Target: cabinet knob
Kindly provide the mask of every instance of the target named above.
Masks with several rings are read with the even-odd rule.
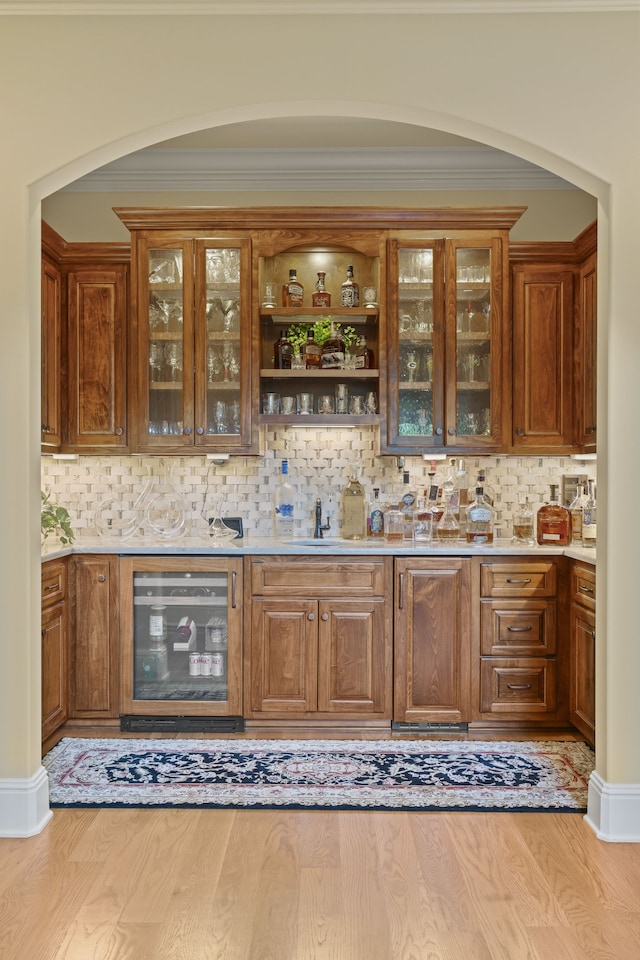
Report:
[[[523,428],[518,428],[516,431],[516,435],[519,436],[524,436],[525,431],[524,430]]]
[[[321,618],[323,621],[327,621],[329,618],[329,614],[325,612],[325,613],[322,614]]]
[[[98,580],[98,582],[105,582],[106,578],[107,577],[103,574],[99,574],[97,578]]]
[[[192,432],[190,427],[185,427],[183,432],[184,432],[185,435],[189,436],[191,433]]]
[[[315,619],[315,615],[314,613],[310,613],[308,616],[308,620],[310,621],[314,621]]]
[[[442,427],[436,427],[434,431],[435,435],[440,436],[442,435],[443,431]]]
[[[200,426],[196,429],[196,433],[201,436],[202,435],[204,434],[204,427]]]
[[[121,436],[122,435],[124,431],[122,427],[118,427],[115,432],[117,436]]]
[[[450,436],[454,436],[456,431],[455,432],[455,428],[451,427],[448,429],[448,433]]]

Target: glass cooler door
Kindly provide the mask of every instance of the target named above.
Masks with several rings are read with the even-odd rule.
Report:
[[[126,597],[132,608],[124,614],[128,621],[123,632],[127,654],[124,670],[123,712],[140,713],[213,715],[241,713],[239,674],[240,642],[239,616],[240,560],[223,558],[219,561],[190,559],[171,563],[159,558],[136,562],[133,558],[123,558],[121,564],[131,581]]]

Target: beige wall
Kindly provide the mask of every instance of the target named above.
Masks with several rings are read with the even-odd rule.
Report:
[[[397,120],[443,129],[516,153],[567,178],[600,198],[600,419],[599,494],[607,514],[599,544],[598,770],[606,782],[640,784],[640,761],[636,733],[640,725],[638,620],[635,611],[637,544],[640,540],[640,516],[628,507],[640,469],[634,388],[640,352],[637,294],[640,153],[638,17],[632,14],[555,15],[271,17],[3,17],[0,24],[1,118],[0,184],[3,227],[0,378],[4,457],[0,479],[4,523],[0,549],[0,778],[30,777],[39,764],[39,616],[38,612],[39,352],[38,237],[40,199],[93,168],[157,140],[222,123],[281,115],[348,115]]]

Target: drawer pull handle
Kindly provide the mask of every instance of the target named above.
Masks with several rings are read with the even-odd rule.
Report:
[[[528,690],[531,689],[531,684],[522,684],[520,685],[516,684],[507,684],[508,689],[518,691]]]
[[[508,626],[508,632],[530,632],[533,626],[529,625],[527,626]]]
[[[594,589],[581,584],[580,586],[579,584],[579,591],[583,593],[589,594],[593,594],[594,593]]]
[[[44,592],[59,589],[59,585],[57,584],[51,584],[44,587]]]
[[[526,584],[531,583],[531,578],[515,579],[517,578],[506,578],[506,582],[512,584]]]

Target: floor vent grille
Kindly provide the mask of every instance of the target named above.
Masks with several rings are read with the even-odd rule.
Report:
[[[456,733],[468,731],[468,723],[427,722],[422,723],[400,722],[394,722],[391,729],[400,732],[444,732]]]
[[[206,717],[178,716],[144,716],[120,715],[120,730],[128,732],[189,733],[231,733],[245,731],[244,717]]]

